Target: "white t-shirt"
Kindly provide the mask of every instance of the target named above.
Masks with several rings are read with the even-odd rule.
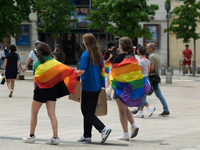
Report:
[[[150,61],[148,59],[145,58],[143,58],[139,60],[139,65],[143,67],[142,74],[143,74],[143,76],[148,76],[148,69],[151,69],[149,68],[150,67]],[[147,63],[149,64],[147,65]],[[144,59],[145,59],[145,60]],[[145,61],[146,60],[146,61]],[[148,66],[149,66],[149,67]]]
[[[135,58],[139,61],[141,58],[139,55],[135,55]]]
[[[30,56],[33,61],[33,68],[34,70],[34,65],[38,59],[38,58],[34,52],[33,49],[29,54],[29,58]]]
[[[0,50],[0,59],[3,57],[5,57],[4,50]]]

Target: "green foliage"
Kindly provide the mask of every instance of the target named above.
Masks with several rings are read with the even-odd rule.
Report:
[[[17,39],[19,37],[17,36],[21,34],[21,31],[19,27],[24,20],[30,22],[29,15],[33,9],[34,12],[34,5],[33,0],[0,0],[0,41],[3,41],[3,38],[10,35]]]
[[[195,0],[185,0],[183,5],[180,6],[175,8],[174,9],[171,13],[175,14],[178,18],[175,18],[171,23],[169,27],[164,30],[164,32],[168,32],[170,31],[174,33],[176,33],[176,38],[178,39],[183,38],[183,43],[187,43],[191,40],[189,39],[192,38],[196,40],[200,38],[200,37],[196,32],[197,25],[197,21],[199,21],[200,17],[200,2],[196,3]]]
[[[51,31],[53,32],[53,36],[54,38],[58,37],[58,32],[62,31],[70,34],[70,30],[71,30],[74,28],[69,25],[77,21],[74,16],[75,14],[75,5],[71,5],[70,2],[70,0],[35,0],[35,4],[38,16],[42,18],[43,21],[42,26],[37,28],[37,31],[41,31],[44,33]]]
[[[152,37],[148,28],[142,28],[142,26],[138,23],[141,22],[150,22],[149,15],[155,15],[155,10],[158,10],[158,5],[156,4],[152,4],[149,6],[147,5],[146,0],[95,0],[97,1],[93,1],[93,8],[97,8],[90,11],[86,19],[91,21],[91,25],[89,23],[88,30],[95,28],[93,29],[101,29],[105,31],[103,32],[109,32],[116,36],[127,36],[131,38],[132,39],[135,37],[140,37],[145,36],[147,39]]]

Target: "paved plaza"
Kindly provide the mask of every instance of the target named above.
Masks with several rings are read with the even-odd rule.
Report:
[[[69,100],[68,97],[63,97],[57,101],[56,111],[59,128],[59,135],[61,142],[58,146],[46,145],[46,142],[52,137],[52,133],[50,121],[47,115],[45,105],[41,107],[38,117],[38,122],[35,135],[36,135],[36,140],[35,144],[22,143],[22,138],[29,135],[30,111],[33,93],[33,82],[31,76],[26,76],[24,80],[16,80],[16,84],[12,99],[8,97],[9,92],[6,85],[0,85],[0,150],[67,150],[113,150],[111,149],[118,150],[200,150],[200,78],[199,74],[195,77],[186,75],[187,76],[182,76],[177,70],[173,77],[172,84],[165,84],[165,76],[161,76],[162,80],[160,87],[163,94],[167,101],[171,115],[164,117],[157,115],[163,111],[160,101],[154,95],[146,97],[149,104],[157,108],[152,117],[148,118],[148,112],[146,108],[144,110],[144,118],[135,118],[136,125],[140,128],[138,136],[130,141],[120,141],[116,138],[122,134],[122,129],[119,119],[117,106],[115,101],[108,101],[108,115],[100,117],[100,118],[106,126],[110,127],[112,131],[106,142],[104,144],[100,144],[101,136],[93,127],[93,135],[91,144],[81,143],[75,142],[83,134],[83,120],[79,103]],[[129,108],[132,110],[135,108]]]

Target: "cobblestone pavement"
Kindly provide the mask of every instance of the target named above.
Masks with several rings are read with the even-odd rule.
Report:
[[[56,112],[59,125],[59,136],[61,140],[61,144],[54,146],[45,144],[52,136],[52,132],[50,122],[46,112],[45,104],[42,107],[38,116],[38,122],[36,130],[36,140],[35,144],[22,143],[22,138],[29,135],[30,110],[33,92],[33,84],[32,77],[27,77],[26,80],[16,80],[16,84],[12,99],[8,97],[9,92],[6,85],[0,85],[0,150],[48,150],[62,150],[66,149],[73,150],[103,149],[108,150],[112,149],[119,150],[123,149],[124,150],[171,150],[200,150],[200,77],[194,77],[177,75],[173,77],[173,84],[165,84],[165,76],[162,76],[162,82],[160,85],[162,92],[168,103],[171,115],[164,117],[157,115],[162,112],[162,107],[160,102],[154,95],[146,97],[149,104],[157,108],[152,117],[148,118],[148,112],[146,108],[144,110],[144,118],[135,118],[136,125],[140,128],[138,136],[130,141],[120,141],[116,138],[122,134],[122,129],[119,120],[117,106],[115,101],[108,101],[108,115],[100,117],[100,118],[106,125],[112,129],[110,136],[104,144],[100,144],[101,136],[94,128],[93,131],[92,144],[79,143],[75,141],[83,134],[82,116],[79,103],[69,100],[68,97],[63,97],[57,101]],[[135,108],[129,108],[132,110]]]

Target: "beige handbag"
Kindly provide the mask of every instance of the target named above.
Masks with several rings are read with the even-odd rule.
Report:
[[[102,88],[98,98],[98,99],[95,115],[98,116],[103,116],[107,115],[107,105],[106,92],[104,88]],[[81,82],[79,81],[77,81],[77,84],[75,90],[76,94],[71,94],[70,92],[69,99],[74,101],[79,102],[81,101]]]

